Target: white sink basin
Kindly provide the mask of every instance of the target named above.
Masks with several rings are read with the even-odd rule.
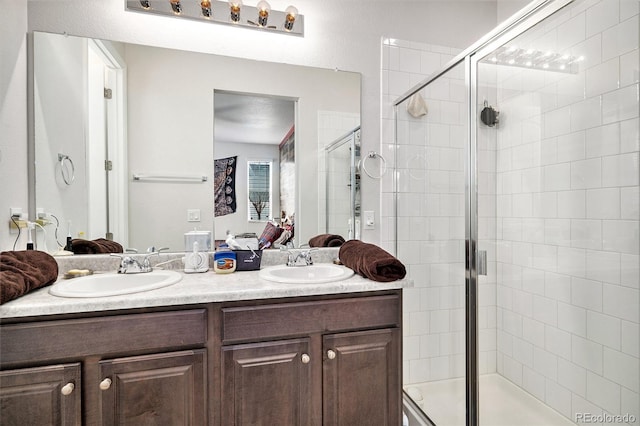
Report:
[[[271,281],[282,283],[309,283],[307,284],[334,282],[343,280],[352,276],[354,271],[344,266],[327,263],[325,264],[317,264],[306,266],[293,266],[279,265],[265,268],[260,270],[259,274],[260,278]]]
[[[168,270],[159,270],[146,273],[130,274],[119,274],[113,273],[92,275],[61,281],[55,284],[50,288],[49,293],[55,296],[75,298],[89,298],[121,295],[148,291],[168,286],[177,283],[182,279],[182,275],[177,272]]]

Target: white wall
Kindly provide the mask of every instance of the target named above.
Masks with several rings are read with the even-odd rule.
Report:
[[[379,149],[380,94],[380,42],[383,35],[392,37],[465,47],[491,29],[496,24],[496,5],[494,1],[381,1],[377,2],[300,0],[295,4],[305,17],[306,37],[291,37],[217,25],[126,12],[121,1],[75,0],[59,2],[33,0],[28,2],[28,29],[70,34],[264,60],[347,70],[362,73],[362,118],[364,151]],[[16,182],[9,197],[0,197],[2,203],[14,197],[19,204],[26,204],[27,191],[26,176],[26,79],[25,6],[23,2],[10,2],[3,0],[2,28],[10,30],[2,39],[3,53],[2,72],[11,78],[2,80],[3,86],[9,80],[11,94],[2,106],[2,124],[9,127],[10,142],[3,139],[3,146],[13,143],[17,151],[10,161],[2,160],[3,172]],[[363,210],[380,211],[379,187],[377,182],[364,181],[363,186]],[[363,232],[362,239],[377,242],[380,234],[378,229]],[[11,239],[3,231],[0,242],[3,248],[10,247]],[[290,2],[274,1],[271,7],[283,10]]]
[[[10,234],[8,224],[10,207],[21,207],[26,214],[28,208],[27,157],[27,72],[26,51],[27,6],[26,2],[14,2],[10,0],[0,0],[0,33],[1,37],[0,48],[0,126],[0,214],[3,219],[0,222],[0,250],[12,249],[17,234]],[[23,248],[27,241],[23,239],[18,247]]]
[[[529,3],[531,3],[536,0],[497,0],[497,22],[502,22],[504,21],[524,7]]]

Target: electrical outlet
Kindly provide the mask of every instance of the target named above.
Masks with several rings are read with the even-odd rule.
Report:
[[[9,220],[9,225],[11,230],[14,230],[20,228],[27,228],[28,226],[28,221],[25,220],[15,219],[15,223],[14,220]]]
[[[9,234],[17,234],[19,228],[23,229],[28,227],[28,223],[25,217],[23,220],[23,208],[10,208],[9,227]]]
[[[187,221],[190,222],[200,222],[200,209],[188,209],[187,212]]]
[[[364,229],[375,229],[375,225],[374,212],[372,211],[364,211]]]

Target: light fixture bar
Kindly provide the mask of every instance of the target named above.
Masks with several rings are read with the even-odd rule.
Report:
[[[290,6],[284,11],[272,10],[266,0],[246,0],[256,2],[255,5],[244,4],[243,1],[199,0],[125,0],[126,10],[149,14],[236,26],[244,28],[250,28],[258,30],[300,36],[304,37],[304,16],[299,14],[295,6]]]
[[[549,71],[574,74],[579,73],[579,63],[585,58],[581,57],[576,57],[566,54],[562,54],[550,51],[543,51],[532,49],[524,49],[513,46],[503,46],[484,58],[481,62],[492,64],[517,67]]]

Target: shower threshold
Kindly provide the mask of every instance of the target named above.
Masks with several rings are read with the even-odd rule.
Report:
[[[479,396],[480,402],[479,422],[480,426],[567,426],[576,424],[550,407],[498,374],[480,375]],[[465,409],[464,378],[412,384],[405,386],[405,400],[409,396],[414,401],[405,401],[405,413],[409,412],[412,402],[425,412],[433,423],[419,419],[417,415],[409,416],[409,426],[433,425],[438,426],[463,426],[465,422]]]

